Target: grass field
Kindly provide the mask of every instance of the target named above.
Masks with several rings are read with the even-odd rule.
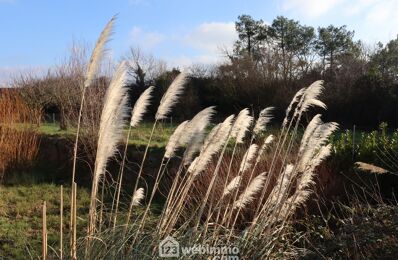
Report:
[[[60,186],[53,184],[42,184],[32,185],[0,186],[0,259],[39,259],[41,255],[42,231],[42,203],[46,200],[47,210],[47,220],[49,255],[56,255],[59,253],[60,229]],[[78,203],[77,222],[78,237],[83,236],[86,231],[90,198],[89,190],[82,188],[78,188],[77,205]],[[63,225],[64,239],[64,252],[68,252],[69,244],[69,239],[70,199],[70,187],[64,187],[64,203],[63,207],[64,213]],[[120,217],[118,219],[118,224],[123,224],[125,220],[127,206],[123,203],[121,207]],[[136,207],[133,212],[132,220],[144,210],[140,207]],[[156,203],[153,207],[154,211],[160,206]]]
[[[47,209],[48,245],[54,249],[59,249],[59,239],[60,221],[59,217],[60,207],[60,187],[53,184],[37,184],[29,186],[0,186],[0,258],[9,259],[25,259],[29,256],[37,259],[40,255],[41,242],[42,236],[41,232],[42,226],[42,202],[46,201]],[[79,189],[77,198],[79,207],[78,230],[82,230],[82,227],[86,225],[87,212],[89,204],[89,192],[85,189]],[[68,231],[70,189],[67,186],[64,190],[64,232]],[[65,245],[69,241],[66,238]]]
[[[132,128],[129,140],[129,144],[139,146],[143,146],[147,145],[150,135],[152,129],[153,123],[143,123],[137,128]],[[172,125],[169,123],[165,123],[163,124],[159,123],[157,125],[152,138],[151,145],[153,147],[164,147],[167,143],[169,137],[173,132],[177,125]],[[61,130],[58,123],[42,123],[38,128],[38,132],[45,135],[49,136],[72,137],[77,133],[75,128],[71,127],[66,130]],[[126,127],[124,131],[127,135],[128,128]]]

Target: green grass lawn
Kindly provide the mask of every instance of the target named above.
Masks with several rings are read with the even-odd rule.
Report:
[[[47,210],[48,245],[52,248],[59,250],[60,210],[60,187],[53,184],[36,184],[29,186],[0,186],[0,258],[9,259],[20,259],[37,258],[41,255],[42,227],[42,202],[46,200]],[[89,206],[89,193],[87,189],[78,188],[78,194],[77,199],[79,207],[77,224],[80,231],[86,224],[87,214],[87,210]],[[68,242],[67,235],[70,215],[69,214],[69,204],[70,188],[64,188],[64,220],[65,246]],[[49,248],[49,252],[53,251]]]
[[[46,201],[47,209],[48,249],[49,255],[56,256],[55,252],[59,253],[60,229],[60,186],[53,184],[45,184],[41,184],[6,186],[0,185],[0,259],[37,259],[41,257],[42,233],[42,209],[43,201]],[[86,231],[90,199],[90,191],[85,188],[78,188],[77,199],[78,208],[77,217],[77,228],[78,238],[84,236]],[[70,187],[64,187],[64,218],[63,222],[64,226],[64,254],[68,255],[69,242],[70,196]],[[124,224],[126,219],[128,194],[124,194],[121,203],[120,214],[118,220],[119,225]],[[143,206],[134,208],[131,220],[137,219],[138,214],[143,214]],[[150,214],[148,223],[151,225],[156,221],[156,215]],[[154,203],[153,208],[153,212],[158,212],[160,207],[158,203]],[[104,219],[109,219],[109,214],[104,214]]]
[[[132,128],[129,140],[129,144],[139,146],[143,146],[147,145],[149,139],[153,124],[151,123],[142,123],[138,128]],[[151,147],[164,147],[167,143],[169,137],[173,132],[176,127],[175,125],[171,126],[170,124],[158,124],[154,132],[151,143]],[[69,128],[66,130],[60,130],[59,124],[55,123],[42,123],[37,130],[44,135],[52,136],[73,137],[75,134],[75,128]],[[125,134],[127,134],[128,128],[125,129]]]

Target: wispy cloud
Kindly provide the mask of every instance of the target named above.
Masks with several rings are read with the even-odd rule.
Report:
[[[237,34],[235,30],[235,26],[234,22],[225,22],[227,23],[219,22],[210,22],[206,23],[202,23],[190,32],[184,36],[183,40],[186,45],[200,50],[213,53],[218,52],[222,48],[226,47],[230,48],[233,44],[238,38]]]
[[[136,26],[131,29],[130,34],[131,43],[133,46],[137,46],[146,51],[153,52],[161,44],[167,46],[173,46],[173,48],[178,48],[179,54],[175,56],[167,55],[167,57],[159,57],[167,60],[174,66],[188,66],[195,63],[210,64],[217,63],[225,57],[223,53],[224,50],[231,51],[233,44],[238,38],[235,28],[234,22],[204,22],[184,32],[174,33],[171,35],[167,35],[162,33],[150,31],[146,31],[140,27]]]
[[[369,22],[374,23],[380,25],[382,25],[387,22],[391,22],[395,17],[395,21],[396,19],[398,4],[396,1],[380,1],[373,5],[372,7],[369,11],[366,16],[366,18]]]
[[[173,59],[173,63],[178,63],[187,66],[197,63],[208,64],[214,64],[219,62],[225,58],[225,54],[224,51],[232,51],[233,43],[239,38],[235,30],[235,26],[234,22],[204,22],[191,30],[191,31],[182,36],[180,42],[184,48],[194,50],[197,54],[189,56],[184,55]]]
[[[288,11],[297,12],[308,17],[313,18],[317,18],[323,15],[343,2],[345,1],[343,0],[284,0],[282,4],[282,8],[284,11]]]
[[[356,0],[348,2],[345,6],[344,11],[344,13],[348,16],[352,16],[360,14],[364,12],[366,12],[367,9],[376,3],[380,1],[381,0]]]
[[[148,32],[144,31],[141,27],[134,26],[130,33],[131,39],[132,44],[140,46],[143,49],[148,51],[152,50],[161,43],[165,40],[165,36],[161,33],[155,32]]]

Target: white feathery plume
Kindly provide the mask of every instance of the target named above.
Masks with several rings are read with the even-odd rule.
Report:
[[[263,154],[265,151],[273,141],[274,141],[275,137],[274,135],[270,134],[265,140],[260,149],[259,150],[257,158],[256,157],[256,162],[259,163]]]
[[[204,144],[199,155],[192,163],[188,169],[188,172],[192,173],[194,177],[198,175],[203,171],[204,171],[208,164],[211,160],[213,155],[220,151],[220,150],[228,139],[231,131],[232,123],[234,118],[234,114],[224,120],[224,122],[215,127],[215,131],[212,130],[206,139]]]
[[[98,188],[100,179],[105,173],[107,163],[109,158],[115,154],[117,150],[117,145],[123,136],[122,131],[123,131],[124,119],[127,114],[127,90],[126,85],[128,80],[125,62],[122,62],[117,69],[106,92],[100,122],[98,137],[98,141],[95,165],[91,194],[90,209],[89,235],[92,235],[95,229],[96,221],[96,205]]]
[[[327,142],[329,137],[334,131],[338,129],[338,124],[334,122],[327,122],[329,123],[324,123],[318,126],[313,133],[311,137],[308,141],[308,145],[310,145],[314,147],[319,147]]]
[[[106,92],[100,121],[98,142],[93,183],[93,184],[98,183],[100,177],[104,174],[108,158],[112,156],[116,152],[118,143],[122,137],[122,132],[127,110],[126,106],[127,98],[127,90],[126,86],[128,79],[125,62],[122,62],[119,66]]]
[[[103,56],[106,43],[108,42],[110,34],[112,33],[112,29],[116,18],[115,15],[107,24],[101,33],[97,41],[94,49],[90,58],[90,60],[88,64],[86,74],[86,78],[84,83],[84,87],[88,87],[91,85],[94,78],[100,66],[101,60]]]
[[[300,100],[306,89],[307,88],[303,88],[296,92],[296,93],[291,102],[286,110],[286,114],[284,119],[283,122],[283,126],[287,126],[286,125],[288,121],[288,118],[289,114],[292,109],[295,103],[296,104]]]
[[[330,155],[331,148],[331,144],[326,146],[322,146],[318,153],[313,160],[311,164],[306,171],[304,171],[300,178],[299,177],[297,188],[293,195],[285,202],[281,210],[279,219],[284,218],[294,213],[297,207],[303,204],[308,198],[311,193],[309,189],[310,185],[314,184],[313,178],[314,174],[314,170],[316,166],[320,164],[326,157]]]
[[[263,109],[260,113],[259,117],[257,120],[255,125],[253,129],[254,134],[257,135],[261,133],[261,132],[265,130],[267,125],[271,120],[273,118],[271,113],[274,109],[274,107],[270,107]]]
[[[205,136],[203,131],[194,135],[188,144],[183,157],[183,163],[185,166],[191,163],[195,154],[201,149],[203,141]]]
[[[242,143],[247,131],[248,131],[250,126],[253,121],[253,117],[249,115],[249,111],[246,107],[245,109],[241,110],[236,119],[233,125],[231,134],[231,138],[236,138],[236,142],[238,143]]]
[[[283,173],[278,177],[277,181],[270,194],[266,202],[271,204],[269,205],[277,205],[283,197],[288,188],[290,183],[291,183],[293,170],[294,170],[294,165],[292,164],[288,164],[285,168]]]
[[[319,149],[326,143],[330,135],[338,128],[338,124],[333,122],[329,122],[331,123],[325,123],[317,126],[310,137],[308,139],[307,143],[303,144],[304,146],[303,152],[301,153],[298,171],[304,171],[306,167],[310,164],[310,162],[314,157]]]
[[[172,107],[176,104],[184,89],[184,85],[187,80],[187,75],[185,72],[181,72],[174,80],[169,87],[166,92],[163,96],[160,102],[155,118],[157,120],[165,119],[167,116],[171,111]]]
[[[311,107],[320,107],[324,109],[328,109],[327,108],[326,104],[321,101],[317,99],[308,99],[305,103],[306,106]]]
[[[301,191],[290,196],[284,203],[280,211],[280,213],[278,217],[278,220],[286,219],[286,218],[294,213],[296,209],[306,201],[309,197],[312,191],[308,190],[301,190]]]
[[[165,152],[164,157],[166,158],[170,158],[174,156],[175,155],[175,151],[180,147],[179,145],[179,141],[184,134],[185,131],[188,123],[189,122],[188,120],[183,122],[178,126],[170,137],[165,149]]]
[[[197,166],[199,159],[200,161],[199,156],[198,156],[194,158],[188,169],[188,172],[193,172],[194,170]]]
[[[253,201],[255,193],[256,194],[263,187],[265,179],[265,175],[266,174],[262,173],[261,174],[254,178],[249,185],[250,186],[247,186],[245,190],[234,203],[234,208],[242,208],[246,205]]]
[[[307,126],[302,138],[300,146],[299,151],[302,152],[308,143],[309,138],[311,137],[317,127],[323,123],[321,119],[321,115],[320,114],[316,114]]]
[[[326,158],[330,156],[332,148],[332,146],[333,145],[329,144],[325,146],[323,146],[321,147],[318,152],[314,157],[310,163],[310,169],[314,169],[322,163]]]
[[[323,146],[318,150],[316,154],[308,164],[305,170],[305,171],[301,177],[299,182],[298,189],[303,189],[307,188],[310,184],[313,184],[313,181],[312,181],[314,173],[316,167],[321,164],[321,162],[325,160],[329,155],[330,157],[332,145],[328,144],[329,145]]]
[[[180,138],[179,142],[181,146],[188,144],[193,137],[194,136],[202,132],[203,132],[210,122],[211,119],[215,112],[215,108],[216,107],[212,106],[204,109],[195,115],[190,121],[187,125],[185,130],[185,134]]]
[[[152,86],[151,86],[144,91],[137,100],[132,111],[130,126],[133,127],[137,126],[142,120],[143,116],[146,111],[147,108],[150,103],[151,95],[153,91],[154,87]]]
[[[224,190],[221,198],[222,198],[228,195],[233,191],[239,187],[241,180],[241,176],[237,176],[232,179]]]
[[[247,150],[245,153],[241,162],[239,172],[243,172],[242,173],[249,169],[252,165],[252,161],[255,156],[258,149],[258,145],[256,144],[252,144]]]
[[[145,196],[144,193],[144,189],[142,188],[138,188],[140,189],[137,189],[134,193],[132,200],[132,204],[133,206],[137,206],[140,205],[141,201],[144,197]]]
[[[206,148],[209,146],[209,145],[214,139],[216,135],[219,131],[222,126],[222,123],[220,123],[218,124],[212,128],[212,129],[206,137],[204,141],[204,143],[201,148],[200,151],[201,152]]]
[[[306,89],[304,94],[303,97],[303,102],[300,108],[297,112],[300,113],[307,111],[307,109],[311,107],[318,106],[323,108],[326,109],[326,105],[321,101],[318,99],[324,88],[323,87],[323,80],[318,80],[313,83]]]

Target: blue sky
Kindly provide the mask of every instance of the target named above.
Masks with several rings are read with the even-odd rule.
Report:
[[[270,22],[278,15],[283,15],[300,21],[301,23],[317,27],[331,24],[340,25],[346,24],[350,30],[355,30],[357,39],[363,39],[371,45],[379,40],[385,42],[396,37],[398,30],[398,0],[273,0],[269,1],[261,0],[203,0],[199,1],[189,0],[115,0],[111,1],[99,0],[70,0],[66,1],[48,0],[0,0],[0,29],[2,36],[0,42],[0,83],[6,81],[10,74],[23,70],[42,70],[64,59],[73,40],[93,44],[102,28],[113,15],[119,13],[113,38],[109,46],[116,59],[127,52],[130,46],[139,46],[143,50],[165,60],[170,64],[184,66],[194,63],[214,63],[221,59],[220,47],[229,47],[237,37],[234,28],[234,22],[239,14],[250,14],[255,18]]]

